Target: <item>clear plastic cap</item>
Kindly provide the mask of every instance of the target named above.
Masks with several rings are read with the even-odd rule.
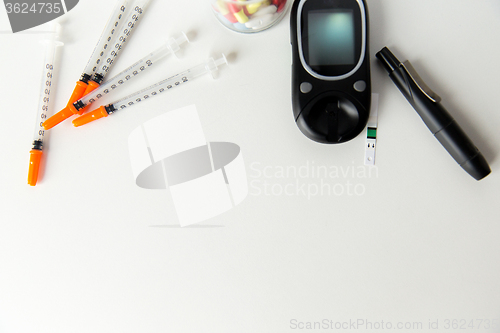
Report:
[[[221,66],[226,65],[228,64],[227,59],[223,53],[222,53],[220,57],[216,59],[212,58],[210,58],[206,61],[205,65],[205,69],[211,74],[212,78],[216,79],[214,74],[218,69]]]
[[[172,53],[177,56],[176,54],[181,48],[180,46],[185,43],[189,43],[190,42],[188,38],[184,32],[181,32],[181,33],[177,38],[171,37],[167,40],[167,47],[171,52]]]

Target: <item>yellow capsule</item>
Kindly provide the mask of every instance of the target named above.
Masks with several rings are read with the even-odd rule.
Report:
[[[218,0],[216,4],[216,6],[219,12],[220,13],[225,16],[225,15],[229,14],[229,9],[227,7],[226,3],[222,0]]]
[[[251,3],[253,4],[246,5],[247,12],[250,14],[253,14],[262,6],[263,2],[257,2],[255,3]]]
[[[238,22],[243,24],[247,22],[248,22],[249,19],[245,14],[243,9],[240,10],[240,11],[233,14],[238,21]]]

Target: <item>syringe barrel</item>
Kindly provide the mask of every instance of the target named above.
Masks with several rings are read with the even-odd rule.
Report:
[[[45,46],[43,70],[42,74],[41,91],[40,91],[35,128],[33,139],[33,148],[36,149],[41,150],[42,148],[45,131],[42,125],[47,118],[47,113],[49,109],[51,97],[53,73],[54,69],[54,63],[56,47],[64,44],[53,39],[42,41]]]
[[[102,84],[99,88],[95,90],[83,97],[81,99],[82,104],[86,106],[105,96],[119,87],[125,84],[150,68],[158,61],[170,54],[177,52],[182,44],[189,41],[186,35],[183,33],[176,38],[171,37],[164,45],[136,62],[120,73]]]
[[[101,84],[111,67],[116,58],[125,45],[125,44],[142,16],[145,7],[150,0],[142,0],[133,8],[125,20],[121,24],[116,38],[110,47],[105,51],[101,62],[94,74],[93,80],[99,84]]]
[[[105,27],[83,72],[82,77],[84,76],[88,80],[94,74],[98,67],[102,63],[102,59],[105,55],[105,51],[108,47],[108,44],[114,42],[114,36],[118,33],[117,29],[120,25],[124,18],[125,11],[128,7],[129,0],[120,0],[117,4],[113,12],[109,18]]]
[[[225,56],[222,54],[220,58],[216,59],[210,58],[205,62],[192,68],[161,81],[138,92],[130,95],[116,102],[111,104],[116,110],[123,109],[143,101],[179,86],[201,75],[217,71],[220,66],[227,63]]]
[[[212,73],[217,70],[220,65],[227,64],[225,56],[223,54],[219,59],[215,60],[211,58],[204,63],[159,82],[136,93],[130,95],[118,101],[99,108],[78,118],[73,121],[74,126],[78,127],[101,118],[106,117],[111,114],[120,109],[123,109],[158,95],[165,91],[169,90],[182,84],[187,82],[196,77],[206,73]]]

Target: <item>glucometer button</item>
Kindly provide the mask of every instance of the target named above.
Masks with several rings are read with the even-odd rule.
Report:
[[[305,94],[309,93],[312,89],[313,87],[311,83],[307,82],[302,82],[300,86],[300,91]]]
[[[367,86],[365,81],[361,80],[354,83],[354,89],[359,92],[363,92],[365,91]]]

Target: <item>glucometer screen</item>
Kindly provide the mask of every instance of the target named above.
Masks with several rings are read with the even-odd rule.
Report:
[[[356,60],[356,54],[355,21],[354,14],[352,9],[334,9],[332,10],[311,10],[308,14],[308,43],[309,65],[314,66],[349,65],[355,64]]]

